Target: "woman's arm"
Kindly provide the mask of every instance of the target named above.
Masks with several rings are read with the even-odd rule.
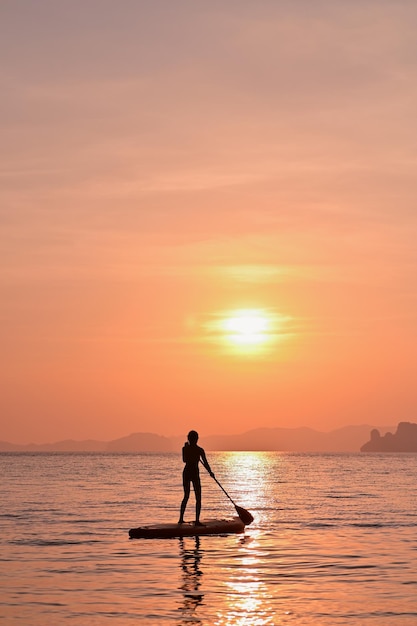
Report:
[[[201,452],[201,460],[203,465],[206,469],[210,475],[210,476],[214,478],[214,474],[211,469],[206,457],[206,455],[204,449],[200,448]]]

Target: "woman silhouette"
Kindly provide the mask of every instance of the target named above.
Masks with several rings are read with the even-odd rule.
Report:
[[[201,502],[201,486],[199,470],[199,464],[200,460],[213,479],[214,475],[206,458],[205,450],[198,446],[197,443],[199,436],[197,432],[193,430],[188,433],[187,440],[182,450],[182,457],[185,464],[183,472],[183,481],[184,497],[181,504],[179,524],[184,523],[184,514],[189,499],[191,482],[193,485],[196,501],[196,512],[195,525],[198,526],[204,525],[200,522]]]

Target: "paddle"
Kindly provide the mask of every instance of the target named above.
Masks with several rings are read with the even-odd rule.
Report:
[[[242,522],[246,525],[250,525],[254,519],[251,513],[247,510],[235,504],[233,500],[220,483],[214,475],[212,477],[228,498],[233,504],[238,515]]]

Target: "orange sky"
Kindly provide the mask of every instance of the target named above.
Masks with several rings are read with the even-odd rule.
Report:
[[[91,438],[110,439],[140,430],[173,436],[197,427],[201,435],[238,432],[260,426],[310,426],[326,430],[353,423],[394,424],[400,420],[416,421],[417,213],[416,208],[417,4],[405,1],[218,1],[100,0],[60,2],[53,0],[4,0],[0,9],[1,98],[0,187],[1,260],[0,273],[1,352],[0,439],[19,443]],[[237,309],[262,309],[275,321],[274,339],[261,350],[232,349],[212,324]]]

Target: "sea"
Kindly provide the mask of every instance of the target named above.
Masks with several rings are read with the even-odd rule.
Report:
[[[182,494],[180,454],[36,453],[0,453],[0,624],[37,626],[58,625],[79,626],[178,625],[417,626],[417,454],[307,454],[268,452],[208,452],[208,459],[217,478],[236,504],[250,511],[255,519],[242,535],[190,537],[181,539],[128,539],[129,529],[140,525],[163,522],[177,522]],[[203,500],[202,519],[235,517],[235,507],[202,468]],[[191,495],[185,519],[194,520],[194,499]]]

